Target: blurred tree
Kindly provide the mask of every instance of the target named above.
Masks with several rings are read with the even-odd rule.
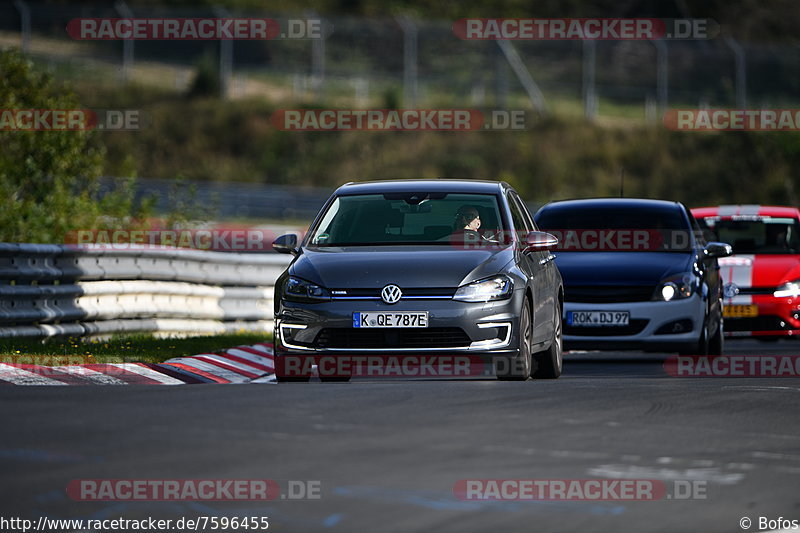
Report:
[[[150,213],[151,201],[145,201],[138,204],[134,201],[134,191],[129,182],[112,191],[99,196],[97,179],[103,166],[104,150],[92,131],[0,131],[0,242],[63,242],[67,231],[103,227],[139,227]],[[54,82],[50,76],[35,71],[30,62],[16,50],[0,51],[0,109],[80,109],[77,99],[68,88]]]
[[[221,93],[221,88],[219,76],[218,60],[215,54],[206,52],[197,63],[197,73],[191,85],[188,90],[188,97],[219,97]]]

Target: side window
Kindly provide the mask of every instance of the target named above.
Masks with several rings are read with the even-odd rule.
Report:
[[[703,230],[697,219],[692,215],[691,211],[684,207],[684,211],[690,222],[691,228],[693,232],[698,246],[703,247],[707,245],[708,237],[708,232]]]
[[[524,218],[527,222],[526,226],[530,232],[539,230],[534,221],[532,216],[525,203],[518,194],[513,194],[514,199],[517,201]]]
[[[515,231],[520,232],[520,231],[527,232],[531,231],[531,226],[513,195],[509,193],[507,197]]]

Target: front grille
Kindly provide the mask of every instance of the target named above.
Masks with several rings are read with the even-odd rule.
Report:
[[[741,295],[772,295],[776,289],[773,287],[748,287],[744,288],[740,287],[738,294]]]
[[[650,301],[656,288],[652,286],[627,286],[567,286],[565,290],[565,301],[579,303],[610,303],[627,302]]]
[[[460,328],[449,327],[445,328],[394,328],[390,329],[368,328],[328,328],[322,329],[316,338],[314,343],[317,348],[380,349],[405,348],[451,348],[469,346],[471,342],[469,336]]]
[[[404,297],[451,297],[456,293],[456,288],[406,288],[400,287]],[[382,288],[360,288],[338,289],[331,289],[333,298],[339,297],[354,298],[379,298],[381,294]]]
[[[628,326],[616,326],[588,327],[565,325],[563,327],[563,332],[565,335],[576,336],[625,336],[635,335],[643,331],[649,322],[649,319],[630,319]]]
[[[771,315],[762,315],[762,316],[746,318],[725,318],[724,323],[724,329],[727,331],[780,331],[793,329],[791,325],[779,316]]]

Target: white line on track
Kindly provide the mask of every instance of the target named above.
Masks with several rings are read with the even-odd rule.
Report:
[[[59,371],[85,379],[89,382],[100,385],[127,385],[126,382],[117,378],[97,371],[92,369],[80,366],[56,366],[55,369]]]
[[[259,376],[265,373],[265,371],[224,357],[216,354],[200,354],[192,357],[202,360],[212,360],[241,370]]]
[[[205,362],[192,357],[170,359],[167,363],[180,363],[209,373],[215,376],[223,378],[234,383],[241,383],[248,382],[249,379],[241,374],[225,369],[211,363]]]
[[[269,368],[274,368],[274,360],[271,356],[269,357],[256,355],[246,351],[239,349],[232,348],[234,349],[225,350],[228,354],[248,360],[258,364],[263,365]]]
[[[271,355],[274,353],[273,348],[271,347],[266,346],[262,344],[257,344],[250,346],[245,346],[248,348],[254,349],[265,353]]]
[[[16,385],[66,385],[66,383],[53,379],[0,362],[0,380],[8,381]]]
[[[724,485],[734,485],[746,477],[741,473],[726,473],[717,468],[693,468],[681,470],[658,467],[640,466],[632,465],[606,464],[591,468],[587,471],[591,475],[616,479],[634,479],[641,478],[667,480],[705,480]]]
[[[115,363],[110,365],[129,372],[134,373],[159,382],[165,385],[182,385],[184,382],[162,373],[153,370],[148,367],[139,365],[135,363]]]

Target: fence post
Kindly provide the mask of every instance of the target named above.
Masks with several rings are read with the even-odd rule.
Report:
[[[746,108],[746,59],[744,47],[733,38],[729,36],[725,38],[726,44],[730,47],[734,54],[735,60],[735,66],[736,104],[737,108],[742,109]]]
[[[369,105],[369,79],[365,77],[356,77],[353,82],[355,93],[355,107],[365,107]]]
[[[659,109],[662,114],[666,112],[668,104],[668,49],[666,43],[663,39],[652,40],[657,52],[657,75],[656,88],[658,105]]]
[[[508,72],[507,73],[508,67],[504,58],[503,53],[500,47],[495,49],[495,94],[494,105],[498,108],[505,108],[507,104],[507,100],[509,91]]]
[[[129,81],[131,76],[134,60],[134,42],[133,38],[123,39],[123,53],[122,78],[125,82]],[[134,18],[133,13],[124,1],[125,0],[117,0],[115,3],[115,8],[121,17],[129,19]]]
[[[325,37],[324,33],[318,38],[312,38],[312,52],[311,65],[312,85],[315,102],[321,100],[323,96],[323,88],[325,77]],[[306,12],[306,19],[319,19],[315,12]]]
[[[21,24],[21,48],[23,53],[29,53],[31,35],[31,18],[30,9],[26,2],[22,0],[14,0],[14,5],[20,14]]]
[[[657,108],[655,98],[651,94],[647,94],[645,98],[645,118],[648,123],[655,123],[657,120]]]
[[[593,121],[597,111],[596,80],[596,41],[589,39],[583,40],[583,53],[582,78],[584,108],[585,118],[590,121]]]
[[[230,90],[233,67],[233,41],[230,39],[220,39],[219,60],[219,70],[220,98],[227,99],[230,94]],[[214,7],[214,13],[219,18],[230,18],[230,13],[223,7]]]
[[[417,106],[418,88],[418,67],[417,63],[418,47],[418,28],[412,18],[406,15],[400,15],[395,18],[403,31],[404,39],[403,57],[404,59],[404,73],[403,104],[405,108],[413,109]]]
[[[547,115],[547,110],[543,94],[536,83],[528,70],[525,66],[516,49],[510,41],[499,39],[496,42],[527,94],[534,109],[543,115]]]

